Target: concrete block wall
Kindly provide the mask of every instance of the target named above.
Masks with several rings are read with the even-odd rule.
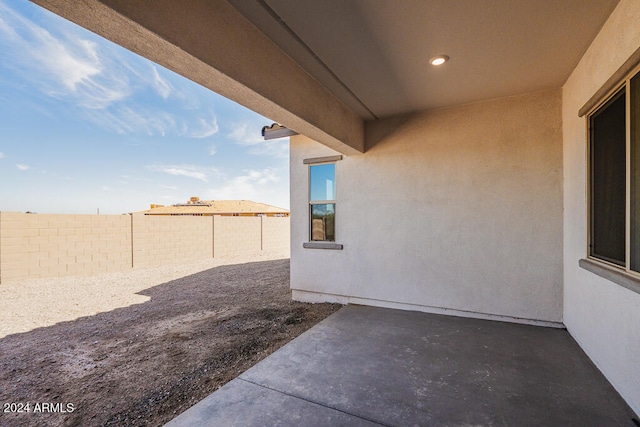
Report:
[[[131,225],[129,216],[69,215],[47,215],[0,212],[0,283],[25,277],[36,278],[64,276],[78,274],[93,274],[109,271],[120,271],[131,267]]]
[[[218,216],[214,218],[213,226],[214,252],[214,257],[233,257],[243,255],[257,254],[261,252],[262,248],[261,228],[262,222],[262,217],[246,217]]]
[[[133,258],[135,267],[146,267],[194,261],[213,258],[212,217],[200,216],[157,216],[133,215]]]
[[[278,254],[285,254],[288,256],[290,248],[290,219],[287,217],[262,217],[262,251],[266,253],[277,255]]]
[[[68,215],[28,214],[12,212],[0,212],[0,285],[23,279],[95,274],[113,271],[121,271],[135,267],[147,267],[196,261],[217,257],[233,257],[262,254],[272,257],[290,257],[289,218],[267,217],[224,217],[117,215]]]

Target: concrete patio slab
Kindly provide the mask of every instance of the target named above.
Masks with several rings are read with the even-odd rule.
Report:
[[[370,307],[346,306],[169,423],[168,426],[245,425],[383,425],[556,426],[634,426],[632,419],[635,415],[565,330]]]
[[[240,379],[235,379],[210,396],[170,422],[166,426],[286,426],[294,425],[333,426],[345,425],[352,426],[374,426],[378,424],[314,403],[260,386],[251,383]],[[247,404],[256,409],[248,411]]]

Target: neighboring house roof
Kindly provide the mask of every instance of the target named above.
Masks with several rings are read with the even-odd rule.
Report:
[[[197,202],[157,207],[139,212],[148,215],[180,215],[199,214],[203,215],[226,214],[289,214],[289,210],[262,203],[245,200],[198,200]]]

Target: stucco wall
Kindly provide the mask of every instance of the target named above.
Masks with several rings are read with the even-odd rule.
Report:
[[[291,137],[292,226],[291,247],[291,282],[294,298],[313,301],[333,300],[481,317],[503,317],[507,320],[562,322],[562,167],[561,90],[554,90],[429,112],[406,118],[386,120],[369,126],[367,136],[372,145],[365,154],[346,157],[337,163],[336,235],[344,250],[303,249],[302,244],[308,239],[307,168],[302,159],[337,154],[331,150],[302,136]]]
[[[640,295],[597,276],[579,267],[578,261],[587,255],[586,177],[587,157],[586,118],[578,118],[578,111],[600,87],[640,46],[640,3],[636,0],[622,0],[563,87],[564,188],[564,321],[568,330],[636,412],[640,414]]]

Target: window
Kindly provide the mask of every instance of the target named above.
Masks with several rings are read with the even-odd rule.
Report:
[[[303,247],[309,249],[325,249],[342,250],[344,245],[336,243],[336,162],[343,159],[341,155],[304,159],[303,163],[308,166],[308,196],[309,242],[303,242]]]
[[[593,258],[621,267],[628,271],[640,272],[640,74],[636,69],[636,74],[626,79],[602,105],[589,115],[589,207],[589,255]]]
[[[335,210],[336,206],[335,197],[336,184],[335,179],[335,163],[329,163],[325,164],[317,164],[309,166],[309,201],[310,223],[310,241],[335,241]]]

